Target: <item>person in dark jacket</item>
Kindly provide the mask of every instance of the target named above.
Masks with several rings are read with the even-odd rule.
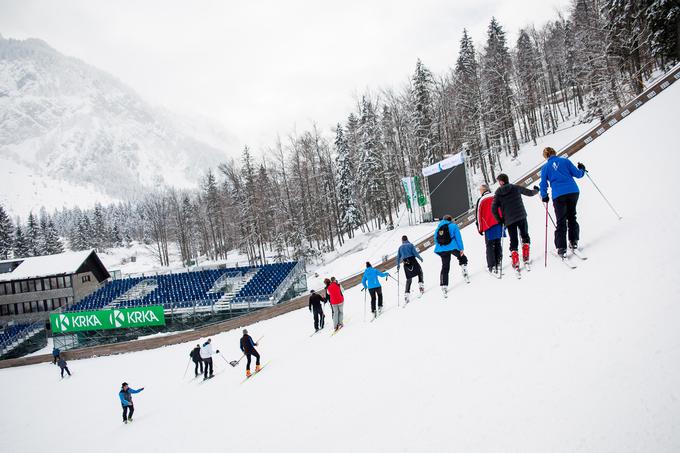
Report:
[[[487,267],[490,273],[498,275],[500,271],[502,260],[502,254],[501,239],[504,234],[503,227],[492,214],[491,206],[492,206],[494,197],[490,190],[488,185],[484,183],[480,185],[479,189],[480,197],[477,202],[475,222],[480,235],[484,235],[485,239]],[[502,218],[502,213],[499,213]]]
[[[556,151],[550,147],[546,147],[542,154],[547,161],[541,170],[540,190],[543,203],[549,203],[549,197],[547,191],[549,184],[551,191],[556,221],[556,227],[554,241],[557,252],[562,258],[566,255],[567,243],[567,233],[569,241],[569,249],[577,250],[580,233],[580,228],[576,219],[577,213],[576,208],[579,197],[579,188],[573,178],[582,178],[586,173],[586,168],[580,161],[576,167],[569,159],[556,156]]]
[[[203,361],[201,357],[200,352],[201,348],[200,345],[196,345],[196,346],[190,353],[190,357],[193,362],[194,362],[195,366],[195,376],[199,376],[198,375],[203,373]]]
[[[314,321],[314,325],[315,331],[317,331],[324,328],[325,320],[325,315],[323,311],[322,304],[325,300],[317,293],[312,288],[309,300],[309,310],[313,312]]]
[[[532,190],[510,183],[507,174],[499,174],[497,180],[500,186],[495,193],[493,202],[491,207],[493,215],[497,222],[506,226],[510,239],[510,248],[512,260],[512,264],[515,269],[519,270],[518,237],[518,232],[522,242],[522,256],[524,262],[529,262],[530,258],[530,238],[528,230],[527,215],[522,199],[522,195],[527,196],[534,196],[539,192],[539,188],[535,185]]]
[[[410,303],[410,291],[412,279],[417,276],[419,284],[419,288],[421,295],[424,293],[424,283],[423,272],[421,267],[417,260],[423,261],[423,259],[413,244],[409,241],[407,236],[405,234],[402,238],[402,243],[398,250],[397,257],[397,271],[399,271],[401,263],[403,260],[406,279],[405,294],[405,303]]]
[[[132,422],[132,418],[134,411],[134,407],[131,394],[141,393],[144,389],[143,387],[137,390],[130,388],[126,382],[123,382],[121,388],[119,392],[119,397],[123,410],[123,422],[125,423]]]
[[[255,371],[256,373],[261,370],[260,361],[260,356],[255,347],[258,344],[254,342],[252,338],[248,333],[247,329],[243,329],[243,335],[240,341],[240,347],[241,351],[245,354],[247,359],[246,370],[246,375],[247,377],[251,376],[250,366],[251,364],[251,358],[253,355],[256,359],[256,366]]]
[[[61,377],[63,380],[65,370],[69,377],[70,376],[71,376],[70,370],[68,368],[67,363],[64,356],[60,355],[57,363],[60,369],[61,373]]]
[[[52,353],[53,360],[53,364],[56,364],[60,355],[60,349],[56,347],[54,347]]]

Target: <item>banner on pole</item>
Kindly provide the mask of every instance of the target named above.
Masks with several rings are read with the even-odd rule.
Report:
[[[165,325],[164,310],[163,305],[145,307],[127,308],[108,310],[58,313],[50,315],[51,328],[53,333],[65,333],[124,328],[130,328]]]
[[[419,206],[423,207],[427,204],[427,200],[422,189],[421,180],[420,176],[415,176],[413,179],[417,201]]]
[[[407,208],[410,211],[412,211],[412,206],[411,201],[412,197],[411,184],[411,178],[409,177],[405,177],[403,178],[402,179],[402,184],[404,188]]]

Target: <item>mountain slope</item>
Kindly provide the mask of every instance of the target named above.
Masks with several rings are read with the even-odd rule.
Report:
[[[0,177],[8,177],[10,166],[13,174],[21,176],[23,170],[76,187],[95,187],[111,198],[123,198],[135,193],[139,188],[172,185],[180,187],[195,186],[204,172],[224,159],[231,142],[230,137],[213,125],[207,126],[202,122],[184,119],[148,105],[133,91],[113,77],[74,58],[66,57],[39,40],[29,39],[22,41],[0,37],[0,160],[5,163]],[[9,206],[21,211],[10,198]]]
[[[533,243],[534,269],[519,281],[509,274],[501,282],[484,274],[483,241],[472,227],[462,230],[473,280],[469,285],[462,283],[457,265],[453,265],[450,298],[443,300],[438,290],[439,259],[430,249],[423,255],[427,294],[404,309],[396,309],[397,287],[391,279],[384,285],[387,312],[374,323],[362,323],[365,292],[346,290],[346,329],[330,338],[328,328],[310,339],[312,315],[304,309],[248,327],[254,338],[265,335],[259,348],[265,362],[271,361],[262,374],[242,385],[243,363],[235,370],[216,355],[217,378],[204,384],[181,378],[192,343],[155,350],[70,362],[74,377],[60,383],[57,370],[51,363],[0,371],[0,386],[13,389],[5,395],[6,410],[0,416],[0,445],[3,451],[47,451],[57,438],[69,439],[69,451],[86,452],[106,438],[105,452],[133,448],[164,452],[203,451],[374,451],[565,452],[680,451],[680,393],[680,338],[677,327],[680,316],[680,284],[676,270],[680,244],[674,238],[680,218],[680,210],[674,201],[676,169],[680,166],[676,121],[680,99],[680,85],[676,84],[577,154],[624,217],[618,222],[588,180],[579,180],[582,241],[589,258],[572,271],[550,256],[547,270],[543,267],[544,211],[538,198],[525,198]],[[136,422],[122,426],[116,392],[123,380],[146,390],[135,396]],[[213,337],[213,343],[229,361],[239,356],[237,331]],[[41,407],[54,408],[64,421],[34,424]],[[361,269],[363,263],[359,261],[333,271],[338,277]],[[655,179],[638,181],[646,174]]]

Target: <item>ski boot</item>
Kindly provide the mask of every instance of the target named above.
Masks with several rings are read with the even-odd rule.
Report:
[[[528,263],[530,260],[530,244],[527,243],[522,245],[522,255],[523,261],[524,263]]]
[[[409,303],[410,301],[410,293],[405,293],[404,297],[405,303],[405,305]]]
[[[423,293],[424,295],[425,289],[424,282],[419,282],[419,283],[420,296],[422,297]]]
[[[577,241],[573,241],[569,243],[569,248],[573,251],[578,251],[578,243]]]
[[[128,423],[128,420],[123,420],[123,423],[126,424]]]
[[[247,379],[249,376],[250,378],[252,374],[250,370],[248,368],[246,371],[246,375]]]
[[[442,293],[445,299],[446,298],[448,297],[448,290],[447,286],[443,286],[443,285],[439,288],[441,288]]]
[[[561,248],[557,250],[557,254],[559,258],[564,259],[562,260],[566,259],[566,250],[567,249]]]
[[[512,251],[511,254],[511,258],[512,266],[515,270],[519,270],[519,253],[516,251]]]
[[[261,371],[262,368],[261,365],[257,364],[255,370],[256,373],[260,371]]]
[[[470,283],[470,280],[467,268],[467,264],[461,266],[462,274],[463,278],[466,283]]]
[[[379,306],[377,310],[377,312],[378,316],[382,314],[383,310],[383,307],[381,306]]]

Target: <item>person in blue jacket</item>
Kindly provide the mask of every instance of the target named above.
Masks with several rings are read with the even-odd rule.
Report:
[[[60,354],[60,349],[56,347],[54,347],[52,353],[53,360],[53,364],[56,364],[59,358]]]
[[[543,152],[543,157],[548,160],[541,170],[540,194],[544,203],[549,202],[548,186],[550,186],[556,220],[556,227],[554,241],[557,252],[561,257],[565,256],[567,248],[567,234],[569,241],[569,248],[573,250],[577,249],[580,233],[580,228],[576,219],[577,215],[576,208],[579,196],[579,189],[574,178],[582,178],[586,172],[586,168],[580,161],[576,167],[569,159],[556,156],[556,151],[550,147],[546,147]]]
[[[406,279],[405,296],[405,302],[409,304],[410,298],[410,289],[413,278],[418,276],[419,288],[421,295],[424,293],[424,281],[422,269],[417,260],[423,263],[423,259],[413,244],[409,241],[407,236],[405,234],[402,238],[402,243],[398,250],[397,257],[397,271],[399,271],[401,263],[403,260]]]
[[[123,410],[123,422],[125,423],[132,422],[132,416],[134,412],[134,407],[131,395],[138,393],[144,390],[143,387],[137,390],[130,388],[126,382],[123,382],[121,388],[119,392],[119,397]]]
[[[370,262],[366,262],[366,268],[362,279],[362,283],[364,290],[368,289],[371,297],[371,310],[374,316],[376,316],[376,296],[378,301],[377,314],[382,313],[383,301],[383,296],[381,286],[378,278],[383,276],[387,280],[389,273],[380,271],[377,269],[373,268]]]
[[[449,215],[445,215],[438,225],[434,235],[435,249],[435,253],[439,255],[442,261],[442,266],[440,276],[440,285],[445,297],[448,290],[450,263],[452,255],[456,257],[461,267],[464,279],[469,282],[468,277],[467,268],[468,260],[464,252],[464,247],[459,227],[453,222],[453,218]]]

